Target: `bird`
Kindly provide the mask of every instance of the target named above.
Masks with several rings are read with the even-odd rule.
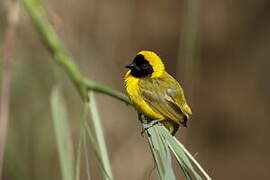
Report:
[[[124,78],[125,88],[130,100],[137,111],[139,119],[143,124],[143,128],[142,133],[149,128],[158,123],[161,123],[173,136],[180,127],[187,127],[187,122],[190,117],[192,113],[191,109],[187,103],[185,98],[184,91],[180,84],[165,70],[165,66],[162,60],[155,52],[151,51],[147,51],[143,50],[143,51],[138,52],[131,63],[125,66],[128,70]],[[147,120],[147,122],[143,122],[143,118]]]

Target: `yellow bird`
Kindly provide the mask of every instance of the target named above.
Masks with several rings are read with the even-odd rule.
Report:
[[[192,113],[190,108],[186,102],[183,89],[180,85],[171,75],[166,72],[165,67],[160,57],[156,53],[149,51],[140,51],[134,58],[132,63],[125,66],[130,69],[125,76],[125,85],[127,93],[135,108],[138,112],[139,118],[142,122],[142,118],[146,118],[147,123],[143,122],[143,132],[147,129],[152,126],[158,122],[162,123],[170,132],[173,136],[175,134],[180,126],[186,127],[187,121]]]

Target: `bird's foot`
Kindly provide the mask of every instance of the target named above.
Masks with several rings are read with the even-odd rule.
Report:
[[[145,116],[141,113],[138,113],[138,118],[141,123],[144,123],[146,120]]]
[[[162,121],[164,120],[162,119],[155,119],[157,120],[152,120],[148,122],[143,122],[142,124],[142,128],[141,135],[143,135],[145,131],[157,124]]]

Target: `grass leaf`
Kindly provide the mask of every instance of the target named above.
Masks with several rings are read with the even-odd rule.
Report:
[[[157,165],[157,169],[159,177],[162,180],[176,180],[175,175],[173,171],[172,164],[171,155],[168,147],[165,140],[158,132],[158,130],[156,126],[153,126],[155,127],[149,129],[150,138],[148,135],[148,141],[150,145],[153,156]]]
[[[171,135],[165,127],[161,126],[159,126],[159,131],[166,140],[169,146],[176,158],[179,164],[182,165],[183,171],[184,174],[188,172],[192,172],[192,173],[196,179],[202,179],[202,178],[198,173],[193,166],[194,164],[198,169],[204,175],[207,180],[211,180],[211,178],[209,176],[203,169],[190,153],[187,150],[175,137]]]
[[[81,128],[80,132],[79,141],[77,149],[76,163],[75,176],[75,180],[80,180],[80,173],[81,157],[81,149],[83,141],[83,128]]]
[[[156,125],[146,131],[150,134],[147,138],[157,167],[158,174],[161,180],[171,180],[176,179],[173,171],[170,151],[168,150],[170,149],[175,157],[184,176],[188,180],[193,180],[191,179],[201,180],[203,179],[198,172],[198,170],[204,175],[205,179],[210,180],[212,179],[209,176],[202,168],[199,164],[181,143],[173,136],[169,132],[164,126]],[[197,168],[194,168],[194,164],[195,166]]]
[[[99,115],[95,98],[94,94],[90,90],[89,96],[90,100],[89,105],[90,114],[92,121],[93,128],[95,132],[96,137],[96,141],[98,148],[98,150],[100,154],[100,158],[102,166],[106,173],[103,173],[103,178],[107,180],[113,180],[113,177],[110,163],[106,146],[105,139],[101,122]]]
[[[83,134],[83,142],[85,157],[86,170],[87,180],[91,180],[90,169],[89,159],[89,155],[87,145],[86,133],[84,129]]]
[[[71,134],[68,121],[67,114],[66,106],[61,94],[59,86],[55,86],[52,91],[51,96],[51,104],[52,116],[56,139],[57,146],[59,157],[62,176],[63,180],[73,180],[74,178],[74,170],[73,163],[74,159],[73,155],[72,142]]]

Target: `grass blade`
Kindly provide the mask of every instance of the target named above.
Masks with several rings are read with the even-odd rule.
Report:
[[[211,180],[210,176],[206,173],[206,172],[201,166],[195,159],[182,144],[174,137],[173,137],[175,141],[178,145],[181,149],[182,147],[182,149],[192,162],[192,163],[196,165],[196,166],[201,172],[205,177],[207,180]]]
[[[73,157],[73,153],[70,128],[69,129],[67,118],[67,112],[66,108],[65,103],[61,95],[60,88],[59,86],[55,86],[52,91],[51,98],[51,104],[52,116],[55,133],[57,146],[59,157],[62,176],[63,180],[73,180],[74,178]]]
[[[150,138],[148,135],[149,140],[147,141],[152,143],[150,143],[151,150],[153,154],[154,159],[157,165],[158,174],[161,180],[176,180],[175,175],[173,171],[172,165],[171,156],[168,146],[166,143],[165,139],[161,136],[160,135],[156,126],[154,127],[149,129]]]
[[[208,180],[212,180],[209,176],[194,158],[180,142],[173,136],[172,136],[164,126],[156,125],[151,128],[147,130],[149,136],[145,133],[147,139],[155,162],[157,167],[158,174],[161,180],[167,179],[171,180],[172,179],[176,179],[173,171],[170,151],[168,150],[170,149],[174,155],[181,169],[185,179],[190,180],[194,179],[199,180],[203,179],[197,171],[199,170],[204,176]],[[194,164],[198,168],[196,169],[194,168]]]
[[[151,152],[155,163],[157,168],[157,172],[160,180],[161,179],[165,176],[164,175],[163,168],[159,158],[158,153],[157,154],[158,149],[157,145],[154,144],[157,144],[155,139],[156,139],[154,135],[153,137],[151,134],[151,137],[147,135],[146,136],[147,140],[150,147]],[[150,128],[149,133],[151,133],[151,129]]]
[[[99,115],[95,98],[94,94],[90,90],[89,96],[90,100],[89,105],[90,115],[93,123],[93,127],[96,135],[96,140],[98,148],[100,153],[101,163],[106,173],[103,173],[103,178],[107,180],[113,180],[113,177],[111,168],[108,155],[107,149],[106,145],[103,131],[100,118]]]
[[[76,165],[75,174],[76,180],[80,180],[80,172],[81,158],[81,154],[82,150],[81,149],[83,144],[84,147],[85,143],[85,135],[86,137],[85,132],[85,124],[87,123],[88,111],[87,103],[85,103],[83,110],[82,116],[81,119],[81,124],[82,122],[80,130],[79,141],[77,149]],[[90,172],[89,173],[90,175]]]
[[[85,157],[86,170],[87,180],[91,180],[90,170],[89,157],[87,146],[87,142],[85,129],[84,128],[83,135],[83,142]]]
[[[179,148],[174,140],[172,135],[167,131],[167,129],[161,126],[160,129],[161,134],[166,140],[169,146],[169,147],[175,156],[179,164],[181,169],[182,169],[183,174],[186,178],[187,179],[192,179],[192,177],[190,173],[190,171],[193,173],[196,179],[201,179],[201,178],[195,170],[192,165],[192,164],[189,159],[186,155],[184,151],[180,148]]]
[[[81,128],[80,133],[78,146],[77,150],[76,163],[75,176],[75,180],[80,180],[80,173],[81,157],[81,149],[83,141],[83,128]]]
[[[84,107],[82,117],[82,122],[80,131],[79,142],[77,152],[76,171],[76,180],[80,180],[80,171],[82,147],[83,145],[83,148],[86,160],[88,159],[88,153],[86,143],[87,145],[87,141],[86,136],[90,141],[90,143],[95,154],[97,159],[98,159],[99,165],[100,165],[102,170],[103,176],[106,176],[107,179],[109,179],[109,177],[101,163],[102,162],[101,157],[102,156],[98,145],[96,140],[93,134],[92,133],[87,121],[89,117],[89,107],[88,103],[84,103]],[[86,167],[88,172],[86,172],[89,180],[90,177],[89,164],[90,163],[86,162]]]
[[[196,179],[202,179],[200,176],[194,168],[192,164],[194,164],[201,172],[205,177],[207,180],[211,180],[211,179],[207,173],[203,169],[200,165],[188,151],[178,140],[169,133],[165,127],[160,126],[159,128],[162,135],[166,140],[170,148],[174,154],[177,159],[179,163],[183,164],[192,172]],[[180,162],[181,161],[183,162]]]
[[[101,158],[102,160],[101,156],[102,156],[100,151],[96,140],[94,136],[91,132],[91,130],[88,124],[85,125],[86,134],[87,134],[91,144],[94,152],[99,162],[100,167],[101,165],[100,169],[101,167],[103,174],[104,177],[105,175],[107,179],[111,179],[110,178],[106,171],[101,163],[102,162]]]

